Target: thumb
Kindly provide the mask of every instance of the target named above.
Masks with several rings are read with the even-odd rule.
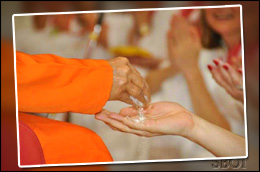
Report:
[[[95,114],[95,119],[100,120],[105,116],[109,115],[111,112],[105,109],[102,109],[101,111]]]

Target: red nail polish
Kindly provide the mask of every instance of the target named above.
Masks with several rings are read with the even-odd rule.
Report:
[[[240,69],[237,71],[241,74],[242,74],[242,70]]]
[[[224,64],[223,66],[225,70],[229,70],[229,69],[228,65]]]
[[[217,67],[219,65],[219,61],[218,61],[214,59],[213,60],[213,61]]]
[[[211,65],[207,65],[208,68],[211,72],[213,68]]]

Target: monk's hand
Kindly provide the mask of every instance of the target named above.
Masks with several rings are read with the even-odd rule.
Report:
[[[111,91],[109,100],[118,100],[129,104],[136,105],[130,97],[132,97],[138,99],[145,106],[150,103],[150,93],[148,85],[145,80],[135,68],[130,64],[128,59],[123,57],[118,57],[111,59],[107,60],[112,67],[113,69],[113,82],[112,89]]]

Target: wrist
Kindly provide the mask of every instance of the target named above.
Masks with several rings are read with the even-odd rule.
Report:
[[[187,66],[186,67],[186,68],[182,70],[183,75],[184,73],[185,78],[189,80],[190,79],[194,79],[194,76],[200,75],[200,70],[198,65],[196,64],[197,65]]]
[[[194,140],[195,137],[193,136],[196,136],[197,132],[200,132],[201,128],[201,124],[202,120],[201,118],[194,114],[190,113],[190,117],[192,118],[192,124],[191,126],[186,128],[185,132],[183,132],[181,136],[182,136],[190,140]]]
[[[183,136],[186,138],[193,142],[194,142],[200,145],[203,140],[208,139],[208,135],[209,137],[210,135],[208,131],[210,130],[210,125],[209,127],[208,122],[196,115],[192,114],[193,119],[194,123],[194,124],[193,128],[189,130],[189,132],[185,135]]]

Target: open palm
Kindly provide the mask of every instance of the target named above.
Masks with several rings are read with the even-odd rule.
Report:
[[[146,119],[142,122],[136,122],[130,119],[134,119],[138,117],[138,111],[133,107],[125,108],[121,110],[120,114],[111,113],[105,110],[100,113],[96,116],[97,119],[102,118],[101,120],[108,124],[112,129],[135,134],[148,137],[162,135],[185,135],[187,131],[188,131],[192,128],[194,124],[193,119],[190,112],[189,112],[184,108],[177,103],[167,102],[157,102],[159,103],[154,103],[150,105],[144,111]]]

